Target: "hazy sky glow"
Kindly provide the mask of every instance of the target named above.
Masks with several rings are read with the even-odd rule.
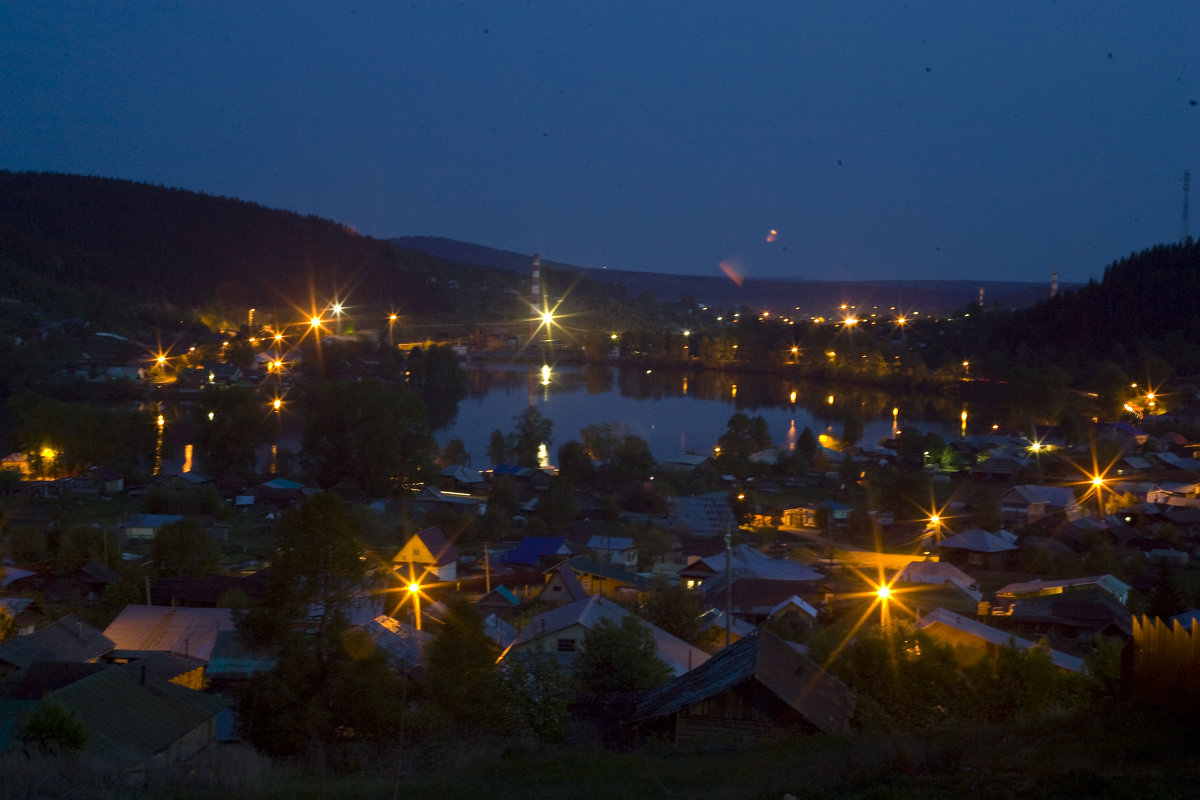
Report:
[[[1181,237],[1183,170],[1200,182],[1200,7],[1194,0],[1151,2],[780,2],[448,2],[327,4],[304,2],[38,2],[0,7],[0,168],[95,174],[192,189],[328,217],[374,236],[439,235],[587,266],[715,275],[726,260],[750,277],[1047,280],[1053,268],[1064,282],[1085,280],[1127,253]],[[1200,235],[1200,186],[1193,193],[1192,236]]]

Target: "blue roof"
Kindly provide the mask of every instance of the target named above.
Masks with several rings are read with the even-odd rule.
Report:
[[[555,556],[564,546],[566,540],[562,537],[525,537],[516,548],[504,554],[502,562],[508,564],[535,565],[544,557]]]

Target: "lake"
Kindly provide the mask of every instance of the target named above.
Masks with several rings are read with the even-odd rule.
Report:
[[[771,374],[718,371],[690,371],[592,365],[554,367],[545,378],[539,365],[469,367],[470,395],[459,403],[455,421],[435,434],[440,446],[452,438],[462,439],[476,467],[485,466],[488,441],[493,430],[512,432],[515,417],[531,406],[554,422],[551,458],[562,443],[579,437],[580,430],[590,424],[616,422],[627,432],[645,438],[656,458],[662,459],[689,452],[710,453],[734,412],[763,416],[775,444],[789,445],[806,426],[816,434],[827,432],[838,438],[846,415],[856,412],[864,421],[863,444],[872,444],[893,433],[893,409],[897,410],[895,422],[900,428],[911,426],[947,437],[957,435],[961,405],[952,397],[896,397],[878,389],[800,382]]]

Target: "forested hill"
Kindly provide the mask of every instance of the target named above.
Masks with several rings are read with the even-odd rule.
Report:
[[[542,258],[544,272],[580,275],[634,298],[646,292],[659,301],[673,302],[685,297],[706,305],[771,309],[781,314],[799,308],[803,314],[826,315],[844,303],[866,308],[874,306],[942,314],[958,310],[978,300],[981,288],[985,293],[984,307],[1005,309],[1027,307],[1049,295],[1049,283],[953,280],[821,280],[750,277],[737,284],[712,265],[713,275],[681,275],[619,269],[603,269],[579,267]],[[464,264],[472,264],[529,274],[531,256],[440,237],[412,236],[392,239],[397,245]]]
[[[1167,362],[1176,375],[1200,375],[1200,245],[1190,240],[1186,244],[1162,245],[1132,255],[1107,267],[1100,282],[1093,281],[1077,290],[1067,291],[1032,308],[989,320],[985,349],[996,363],[997,372],[1016,364],[1057,364],[1078,375],[1090,371],[1089,364],[1108,362],[1128,372],[1131,379],[1145,381],[1148,362]]]
[[[17,173],[0,170],[0,266],[31,269],[65,285],[96,285],[138,300],[197,306],[215,301],[235,306],[289,302],[301,308],[339,293],[384,305],[393,297],[433,310],[440,303],[428,278],[444,267],[442,260],[361,235],[331,220],[271,209],[249,202],[123,180],[50,173]]]

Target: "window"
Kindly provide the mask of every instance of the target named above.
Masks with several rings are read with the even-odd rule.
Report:
[[[566,638],[559,638],[557,641],[557,651],[563,653],[573,653],[576,649],[576,642],[574,639]]]

